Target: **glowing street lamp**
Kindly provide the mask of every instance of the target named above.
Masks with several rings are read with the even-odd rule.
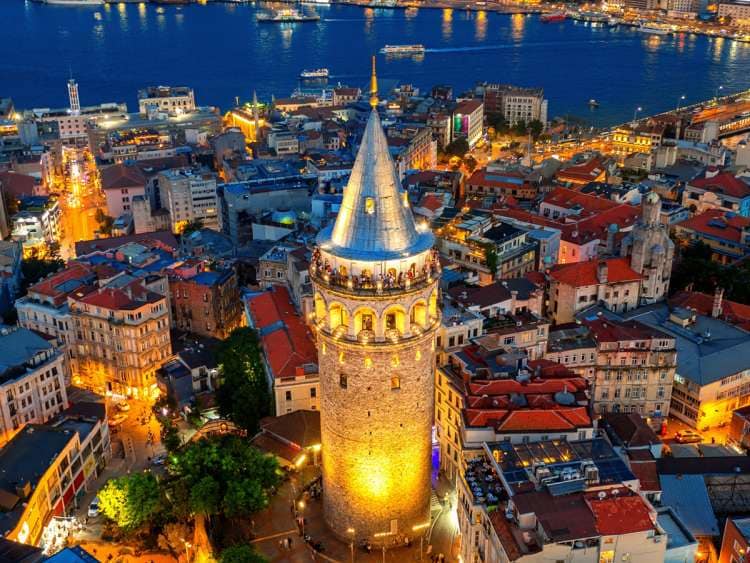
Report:
[[[685,95],[681,95],[678,100],[676,108],[676,111],[680,111],[679,110],[681,106],[681,102],[683,102],[686,98],[686,96]]]
[[[351,552],[351,563],[354,563],[355,554],[354,550],[355,530],[355,529],[351,527],[347,529],[347,531],[351,536],[350,548]]]
[[[715,98],[718,102],[719,95],[722,90],[723,90],[724,86],[722,85],[720,85],[716,90]]]
[[[633,120],[633,124],[637,123],[637,115],[642,111],[642,107],[640,106],[639,106],[635,108],[634,113]]]

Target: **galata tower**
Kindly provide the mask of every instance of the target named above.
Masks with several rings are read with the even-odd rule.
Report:
[[[402,191],[377,111],[377,84],[374,59],[370,101],[372,108],[336,222],[319,233],[311,267],[321,383],[322,476],[325,521],[332,531],[344,540],[366,540],[375,545],[391,545],[405,537],[417,537],[430,522],[430,466],[434,392],[435,334],[440,322],[437,283],[440,269],[433,248],[434,237],[426,225],[416,226],[406,194]]]

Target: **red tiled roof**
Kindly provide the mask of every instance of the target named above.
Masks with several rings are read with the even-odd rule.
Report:
[[[689,186],[707,191],[719,193],[727,195],[731,197],[742,198],[750,196],[750,186],[746,183],[729,172],[721,172],[710,178],[700,178],[690,181]]]
[[[585,212],[592,213],[596,213],[617,207],[621,205],[611,200],[565,188],[559,187],[554,189],[545,196],[542,203],[546,203],[564,208],[571,208],[577,205],[582,207]]]
[[[638,340],[643,340],[653,338],[670,338],[669,335],[640,322],[636,321],[627,321],[619,322],[604,318],[598,318],[594,321],[583,321],[598,342],[618,342]],[[619,417],[613,415],[615,419]]]
[[[464,114],[462,115],[470,114],[477,110],[481,106],[483,105],[483,101],[478,99],[471,99],[469,100],[465,100],[459,103],[454,110],[454,114]]]
[[[601,499],[595,495],[587,496],[587,502],[595,518],[597,531],[603,535],[621,535],[646,531],[654,529],[654,525],[651,519],[649,511],[643,499],[636,494],[630,494],[614,496],[610,493],[606,498]]]
[[[270,290],[249,299],[250,312],[254,325],[262,334],[261,338],[265,355],[275,378],[291,378],[297,374],[297,368],[307,364],[317,364],[317,350],[311,334],[301,317],[297,314],[286,286],[275,286]]]
[[[653,458],[646,461],[633,460],[629,451],[628,455],[630,458],[630,467],[634,475],[639,479],[641,491],[648,492],[652,492],[661,491],[661,487],[658,474],[656,462]],[[636,451],[649,451],[647,450],[633,450]]]
[[[35,179],[31,176],[14,172],[0,172],[0,186],[5,194],[9,195],[18,199],[23,196],[30,196],[34,194]]]
[[[147,303],[154,303],[164,298],[164,297],[149,290],[142,285],[140,280],[136,280],[123,288],[115,288],[105,287],[81,296],[76,295],[74,299],[83,303],[110,310],[127,310],[140,308]]]
[[[712,315],[714,296],[699,292],[680,291],[670,299],[670,305],[686,308],[691,308],[704,315]],[[722,299],[721,310],[719,317],[726,321],[746,329],[750,328],[750,306],[725,299]]]
[[[719,209],[711,209],[705,211],[677,224],[676,227],[682,228],[721,239],[727,240],[739,243],[741,240],[743,228],[750,226],[750,219],[733,213],[728,213]]]
[[[535,189],[532,185],[525,183],[521,184],[509,182],[505,182],[500,180],[488,178],[488,173],[486,169],[479,169],[474,171],[466,182],[470,186],[495,187],[510,190]],[[526,178],[521,174],[513,171],[504,171],[501,176],[512,177],[522,179]]]
[[[598,285],[597,271],[600,260],[591,260],[589,261],[555,266],[550,272],[550,276],[559,282],[570,286],[579,287]],[[612,258],[604,260],[607,265],[607,279],[609,284],[614,283],[619,283],[642,280],[642,276],[636,272],[630,267],[629,258],[625,257],[619,258]]]
[[[79,257],[87,255],[97,251],[104,251],[116,248],[130,242],[138,242],[145,246],[162,248],[173,253],[179,246],[174,234],[167,231],[158,231],[153,232],[84,241],[76,241],[75,246],[76,256]]]
[[[506,431],[511,432],[520,431],[527,432],[546,431],[571,431],[581,426],[590,426],[591,422],[584,407],[577,407],[568,409],[546,410],[527,409],[510,412],[497,428],[498,432]]]
[[[420,201],[417,207],[424,208],[434,212],[443,207],[444,204],[442,199],[432,194],[426,194]]]
[[[101,181],[102,189],[118,189],[140,187],[145,187],[147,181],[145,176],[139,167],[135,165],[120,164],[117,164],[101,169]]]
[[[67,292],[61,291],[60,286],[65,282],[72,280],[82,279],[91,275],[92,271],[88,266],[77,262],[73,262],[67,267],[61,271],[36,283],[28,289],[28,293],[35,293],[51,297],[65,296]]]
[[[557,171],[557,179],[561,181],[584,182],[591,182],[596,180],[605,170],[603,162],[599,158],[595,157],[584,163],[570,166]]]

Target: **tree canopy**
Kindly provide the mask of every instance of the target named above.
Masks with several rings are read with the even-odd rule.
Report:
[[[208,516],[220,514],[230,517],[246,516],[267,506],[269,500],[267,490],[279,483],[278,464],[275,458],[262,453],[238,436],[226,435],[189,443],[169,460],[169,468],[173,502],[178,513]]]
[[[152,520],[161,507],[161,497],[158,483],[154,475],[150,473],[133,473],[108,481],[98,494],[102,513],[108,518],[116,523],[118,527],[125,531],[131,531]]]
[[[267,559],[253,550],[249,545],[237,545],[226,548],[221,552],[219,560],[220,563],[266,563]]]
[[[750,304],[750,285],[747,284],[747,280],[750,275],[750,264],[743,262],[731,265],[723,265],[711,259],[712,249],[699,241],[681,250],[679,259],[675,265],[670,286],[672,292],[687,289],[708,293],[712,293],[717,287],[724,288],[724,298],[744,304]]]
[[[260,346],[256,331],[248,327],[236,328],[217,350],[217,359],[223,373],[223,382],[217,392],[217,400],[221,415],[230,419],[250,434],[255,434],[259,429],[260,419],[272,414],[272,400],[265,374]]]
[[[450,143],[445,147],[445,153],[449,155],[463,158],[466,153],[469,152],[470,148],[467,140],[463,137],[459,137]]]

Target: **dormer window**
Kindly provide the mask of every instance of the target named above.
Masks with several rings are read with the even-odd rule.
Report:
[[[365,212],[368,214],[374,214],[375,212],[375,202],[374,198],[368,196],[365,200]]]

